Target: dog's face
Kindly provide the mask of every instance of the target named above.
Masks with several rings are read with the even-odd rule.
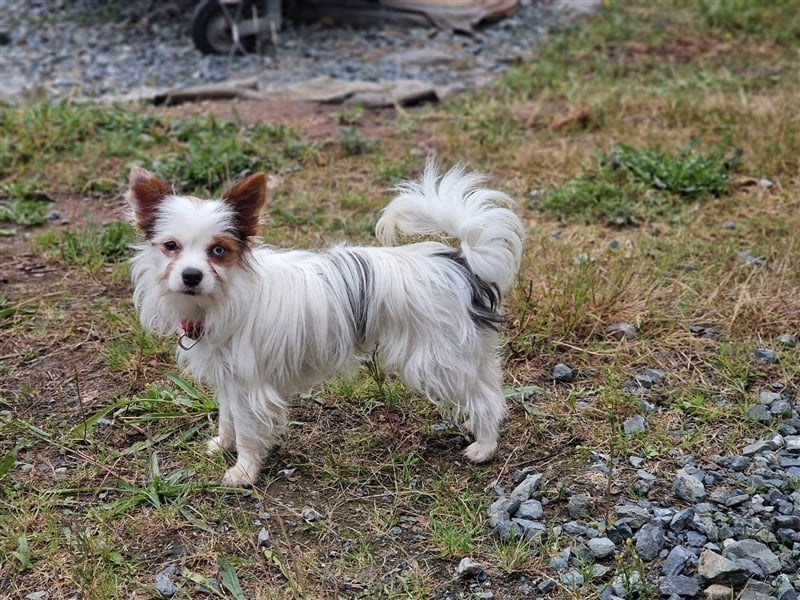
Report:
[[[252,175],[226,192],[221,200],[206,200],[173,194],[169,185],[144,169],[134,167],[130,174],[129,200],[133,209],[135,226],[145,234],[150,265],[157,271],[160,293],[193,298],[198,304],[224,294],[226,285],[233,271],[246,265],[249,239],[259,233],[259,215],[266,198],[266,177],[261,173]]]

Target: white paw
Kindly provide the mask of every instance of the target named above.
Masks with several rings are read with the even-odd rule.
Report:
[[[226,487],[249,487],[253,486],[257,478],[258,472],[251,474],[237,464],[227,470],[222,480],[222,485]]]
[[[497,447],[497,443],[484,443],[474,442],[467,447],[463,452],[465,457],[472,462],[479,463],[487,461],[495,455]]]
[[[212,456],[222,451],[232,450],[232,446],[223,442],[221,436],[215,436],[208,441],[207,444],[206,454],[209,456]]]

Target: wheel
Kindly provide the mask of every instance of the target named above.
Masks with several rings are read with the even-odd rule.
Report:
[[[241,54],[253,51],[258,40],[258,32],[253,32],[252,21],[252,0],[244,0],[232,3],[219,0],[203,0],[196,8],[192,16],[191,24],[192,38],[197,49],[204,54]],[[238,43],[234,40],[234,24],[239,31],[239,38]]]

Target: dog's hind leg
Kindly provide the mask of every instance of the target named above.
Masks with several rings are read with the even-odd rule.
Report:
[[[464,419],[462,427],[473,436],[474,440],[464,451],[464,455],[471,461],[477,463],[484,462],[492,458],[496,452],[500,425],[506,414],[506,407],[501,386],[502,377],[498,360],[490,348],[486,353],[476,353],[473,369],[448,367],[429,369],[426,374],[423,389],[439,408],[443,415],[454,415],[459,422]]]
[[[464,454],[470,461],[478,463],[491,459],[496,453],[500,426],[507,412],[505,400],[502,391],[502,377],[497,358],[493,356],[487,356],[479,367],[475,383],[466,392],[460,403],[462,409],[467,415],[466,428],[474,437],[474,441],[464,450]]]
[[[474,437],[474,441],[464,450],[464,455],[472,462],[484,462],[492,458],[497,450],[497,441],[502,421],[506,414],[506,405],[502,389],[502,375],[494,347],[487,343],[485,347],[475,349],[474,368],[466,368],[462,365],[445,368],[432,366],[424,370],[417,365],[411,370],[404,373],[403,378],[411,387],[423,391],[439,408],[443,415],[455,415],[456,419],[465,418],[464,428]]]

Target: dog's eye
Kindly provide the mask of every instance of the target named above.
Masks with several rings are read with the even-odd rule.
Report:
[[[210,250],[210,255],[217,258],[221,257],[225,254],[226,250],[222,245],[214,245]]]
[[[172,252],[178,249],[178,244],[174,241],[171,240],[164,242],[163,245],[164,250],[169,251],[167,252]]]

